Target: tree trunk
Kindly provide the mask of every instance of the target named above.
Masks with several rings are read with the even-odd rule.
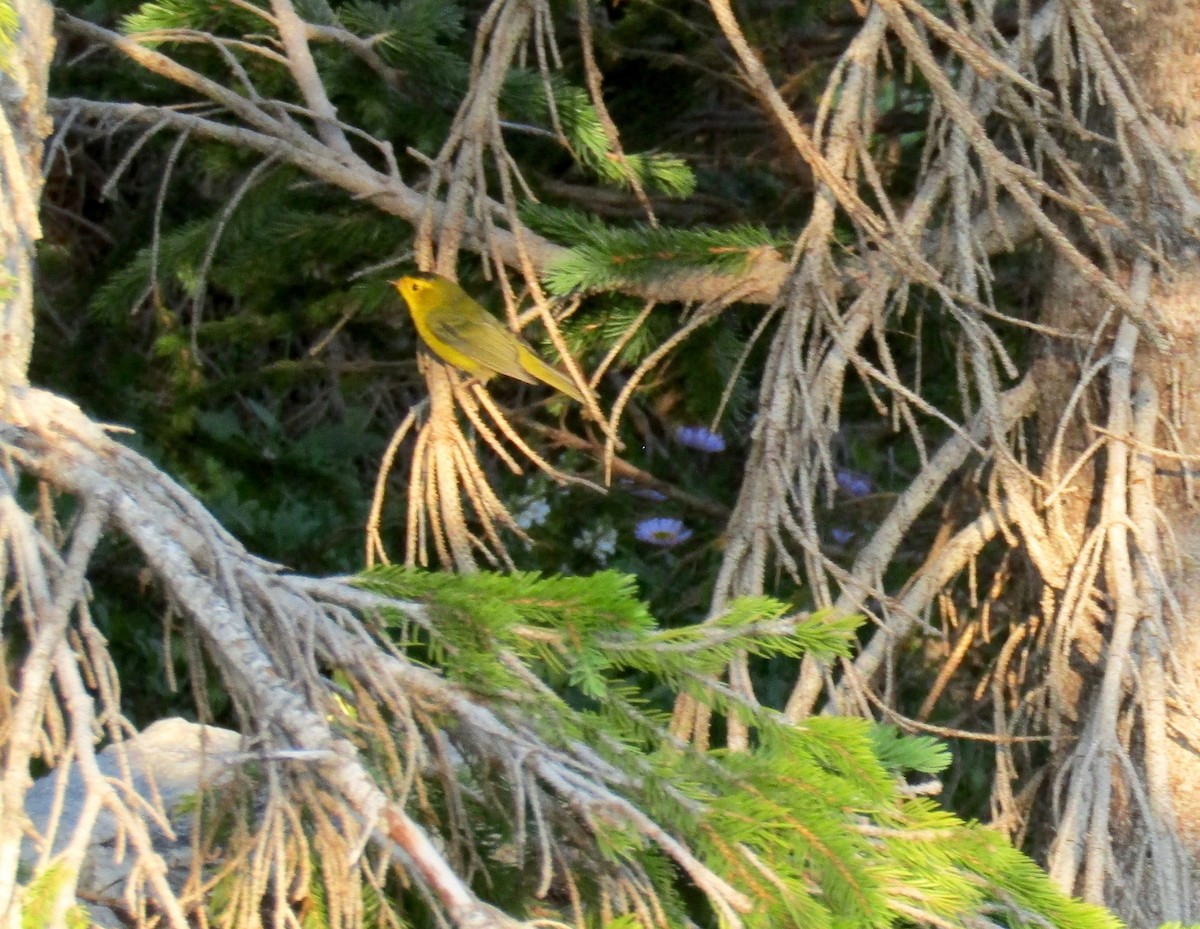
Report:
[[[1047,348],[1037,366],[1042,398],[1038,424],[1044,478],[1053,486],[1065,471],[1053,454],[1056,435],[1061,435],[1063,462],[1070,462],[1097,440],[1109,440],[1075,479],[1058,513],[1048,510],[1048,529],[1075,554],[1075,580],[1096,572],[1095,594],[1074,605],[1071,583],[1053,593],[1057,629],[1046,654],[1054,785],[1037,820],[1046,823],[1050,871],[1066,889],[1111,906],[1133,926],[1200,919],[1200,895],[1196,883],[1200,853],[1200,633],[1193,618],[1200,607],[1200,335],[1200,266],[1194,241],[1194,219],[1177,203],[1148,202],[1127,188],[1112,190],[1111,207],[1139,233],[1115,263],[1135,294],[1142,290],[1171,346],[1161,352],[1113,314],[1092,357]],[[1175,147],[1174,152],[1195,189],[1200,172],[1200,6],[1175,0],[1136,4],[1100,0],[1096,15]],[[1089,331],[1101,326],[1110,305],[1070,269],[1057,266],[1043,305],[1042,322],[1062,330]],[[1173,263],[1172,272],[1152,280],[1142,248],[1157,249]],[[1075,391],[1078,378],[1110,351],[1112,359],[1082,398]],[[1105,166],[1095,154],[1079,160],[1092,171],[1092,182],[1104,190]]]
[[[0,261],[4,262],[0,287],[0,392],[0,408],[4,403],[9,385],[26,384],[33,334],[33,246],[42,235],[38,215],[42,184],[41,163],[44,137],[50,132],[50,121],[46,111],[49,65],[54,46],[52,34],[53,10],[49,4],[35,0],[17,0],[13,5],[18,22],[9,48],[0,47],[0,163],[3,167],[3,181],[0,185]]]

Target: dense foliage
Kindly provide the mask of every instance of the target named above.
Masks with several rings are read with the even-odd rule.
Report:
[[[393,427],[423,396],[415,336],[388,278],[411,266],[411,227],[282,167],[204,141],[134,131],[101,141],[76,140],[51,163],[51,230],[41,256],[47,272],[36,376],[84,402],[97,417],[135,428],[134,440],[197,493],[250,548],[301,570],[350,570],[361,561],[361,531],[380,454]],[[615,161],[586,92],[561,78],[550,109],[536,71],[512,73],[504,104],[524,176],[541,202],[525,201],[524,221],[571,250],[545,273],[551,292],[563,295],[661,274],[665,267],[739,267],[751,253],[785,246],[807,208],[806,182],[774,147],[768,129],[738,88],[713,81],[709,70],[727,65],[713,25],[691,3],[634,4],[616,22],[596,22],[606,96],[629,153],[665,143],[681,151]],[[651,369],[622,421],[626,461],[668,487],[621,476],[606,496],[489,466],[488,474],[535,543],[516,557],[523,567],[580,572],[610,567],[639,576],[668,623],[690,622],[704,615],[721,542],[721,526],[743,466],[760,355],[763,310],[745,307],[707,321]],[[306,15],[384,38],[375,47],[404,80],[392,88],[338,47],[318,46],[319,64],[342,119],[392,143],[402,175],[415,156],[434,157],[467,79],[473,10],[436,0],[399,4],[306,5]],[[620,352],[598,389],[613,397],[636,367],[690,318],[686,306],[660,304],[642,321],[643,300],[599,292],[562,325],[568,344],[589,370],[616,347]],[[911,449],[868,425],[861,432],[849,422],[826,534],[848,557],[915,462]],[[844,27],[815,18],[825,10],[761,5],[750,20],[766,54],[816,85],[836,46],[807,51],[806,38]],[[544,392],[498,381],[491,387],[562,468],[596,477],[600,445],[574,438],[554,422],[578,414],[553,400],[539,413]],[[222,4],[182,1],[80,11],[133,33],[167,30],[251,30],[253,16]],[[179,94],[159,78],[132,75],[101,53],[54,73],[56,92],[164,102]],[[896,131],[898,179],[920,145],[911,130],[920,99],[898,89]],[[638,540],[638,522],[653,517],[680,520],[687,541],[669,550]],[[286,92],[273,63],[251,55],[243,66],[262,95]],[[467,289],[496,310],[495,288],[469,260],[459,270]],[[203,45],[180,47],[182,59],[222,76],[218,52]],[[402,498],[393,492],[383,533],[396,550],[404,529]],[[646,225],[624,169],[637,176],[652,200],[658,225]],[[721,438],[716,446],[688,442],[686,429],[702,424]],[[409,465],[403,448],[392,485],[401,492]],[[945,348],[930,340],[925,364],[933,368]],[[557,121],[570,145],[566,150],[552,136]],[[87,314],[65,312],[83,302]]]

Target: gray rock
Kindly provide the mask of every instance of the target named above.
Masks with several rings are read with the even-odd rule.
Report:
[[[123,753],[134,790],[150,804],[157,793],[168,816],[175,836],[170,836],[151,822],[150,829],[155,848],[168,865],[171,884],[181,886],[190,868],[190,813],[180,815],[180,803],[204,788],[217,785],[233,771],[242,755],[240,734],[234,731],[192,723],[179,717],[158,721],[119,746],[111,745],[98,754],[98,764],[105,775],[124,782]],[[102,897],[121,897],[135,856],[129,847],[117,858],[117,823],[106,809],[97,818],[78,884],[79,891]],[[76,767],[71,765],[63,792],[59,819],[53,840],[53,853],[59,853],[71,839],[85,798],[85,787]],[[26,813],[37,832],[45,837],[60,784],[60,772],[53,772],[36,781],[26,796]],[[89,907],[95,925],[118,927],[122,925],[107,908]],[[22,863],[32,870],[41,850],[27,839],[22,847]]]

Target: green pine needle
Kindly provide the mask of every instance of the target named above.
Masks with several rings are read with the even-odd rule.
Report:
[[[556,74],[549,82],[554,114],[575,162],[602,181],[620,187],[631,188],[635,181],[647,190],[678,198],[690,196],[695,190],[695,174],[682,158],[665,153],[626,153],[620,158],[611,146],[598,113],[586,90],[572,84]],[[530,122],[548,130],[554,125],[546,91],[547,83],[539,73],[515,69],[508,74],[502,101],[507,117]]]
[[[765,250],[779,247],[780,241],[762,226],[742,225],[724,228],[677,229],[644,225],[622,228],[608,227],[579,211],[526,203],[522,209],[522,220],[533,229],[570,246],[569,251],[547,269],[544,278],[551,292],[560,295],[579,289],[588,290],[608,288],[621,284],[647,281],[671,273],[706,270],[723,273],[737,273],[755,256]]]
[[[464,33],[464,14],[459,4],[446,0],[409,0],[396,4],[385,4],[360,0],[340,8],[340,19],[346,28],[364,37],[375,39],[374,47],[389,64],[404,71],[407,77],[429,84],[442,84],[455,88],[459,94],[466,86],[468,63],[458,49]]]
[[[745,917],[747,929],[889,927],[914,919],[946,927],[975,926],[980,915],[1015,926],[1025,925],[1026,913],[1062,929],[1118,929],[1109,913],[1065,898],[1036,866],[996,834],[957,819],[927,799],[903,797],[895,788],[906,770],[941,771],[948,756],[933,739],[911,737],[856,717],[815,717],[793,726],[772,710],[748,704],[718,681],[721,670],[735,651],[784,656],[848,654],[858,620],[820,614],[797,618],[786,604],[760,597],[733,601],[722,617],[683,629],[659,629],[637,595],[636,579],[610,571],[587,577],[541,577],[532,573],[453,575],[390,567],[368,572],[360,583],[389,596],[420,600],[433,617],[424,625],[427,653],[449,678],[487,698],[489,710],[525,731],[533,730],[564,760],[587,746],[579,767],[693,849],[706,865],[750,896],[756,905]],[[670,912],[687,912],[676,872],[633,823],[615,814],[588,820],[589,850],[574,852],[601,869],[635,862],[651,875],[656,892]],[[753,727],[755,748],[744,752],[701,752],[669,735],[670,714],[649,697],[659,681]],[[514,672],[513,658],[547,682],[541,690]],[[484,766],[462,776],[481,780],[505,776]],[[579,830],[567,826],[554,841],[579,842]]]

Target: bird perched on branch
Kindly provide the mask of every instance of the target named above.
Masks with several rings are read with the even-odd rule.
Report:
[[[436,274],[421,272],[390,281],[405,300],[419,335],[436,356],[485,382],[498,373],[529,383],[540,381],[582,403],[585,399],[570,378],[538,357],[532,348],[471,297],[456,283]]]

